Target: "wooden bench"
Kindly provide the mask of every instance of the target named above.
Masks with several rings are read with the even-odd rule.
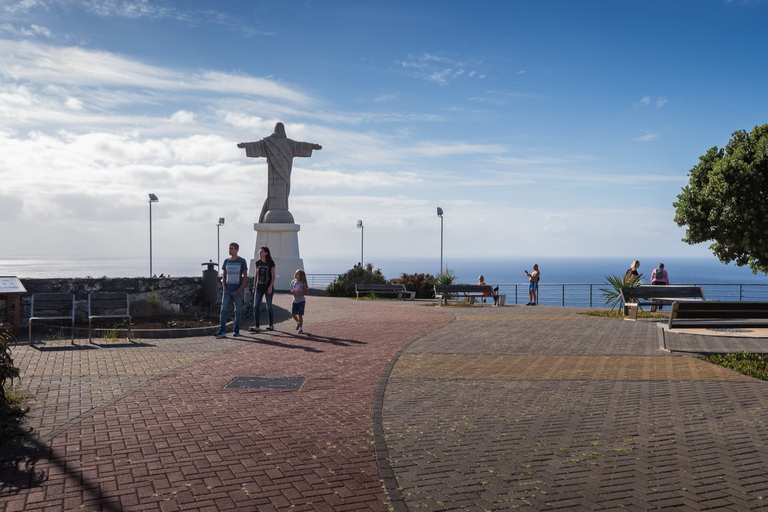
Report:
[[[404,284],[355,284],[356,300],[359,299],[360,294],[367,295],[372,293],[377,295],[386,294],[394,294],[399,299],[405,300],[407,295],[410,301],[415,299],[416,292],[407,290]]]
[[[445,302],[446,306],[449,298],[468,298],[472,305],[475,298],[493,298],[495,306],[504,306],[506,295],[498,294],[491,285],[455,284],[457,285],[434,285],[435,296],[439,301],[441,308]]]
[[[685,301],[673,303],[667,328],[704,327],[750,327],[768,326],[768,302],[739,302],[717,301]]]
[[[69,320],[71,323],[71,344],[74,345],[75,303],[75,295],[66,293],[37,293],[31,296],[30,311],[30,317],[28,322],[29,330],[29,345],[33,347],[32,336],[33,321],[46,320]]]
[[[89,329],[88,335],[89,339],[89,343],[92,343],[92,321],[95,319],[120,318],[128,318],[128,340],[130,341],[132,333],[131,329],[130,300],[128,293],[116,292],[92,292],[88,298],[88,307]]]
[[[624,305],[624,314],[629,315],[632,320],[637,320],[637,310],[643,306],[650,306],[651,311],[655,311],[657,306],[670,305],[676,301],[682,301],[684,300],[691,301],[695,300],[702,301],[706,300],[700,286],[652,285],[641,285],[641,286],[621,288],[621,292]]]

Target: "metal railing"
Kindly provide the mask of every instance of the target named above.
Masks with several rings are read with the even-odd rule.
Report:
[[[605,303],[602,293],[603,289],[610,288],[606,283],[595,284],[585,283],[540,283],[538,301],[540,305],[576,306],[581,307],[604,307]],[[768,301],[768,284],[720,283],[678,283],[684,286],[700,286],[707,300],[736,301]],[[528,284],[498,283],[493,286],[499,286],[499,293],[506,294],[506,304],[525,304],[529,301]],[[339,276],[339,274],[306,274],[310,287],[325,288]]]
[[[311,288],[325,288],[338,278],[340,274],[332,274],[322,273],[310,274],[306,274],[307,278],[308,284]]]
[[[585,307],[603,307],[605,302],[602,290],[610,287],[606,284],[569,283],[549,284],[539,283],[538,304],[543,305],[576,306]],[[684,286],[700,286],[707,300],[736,301],[768,301],[768,284],[718,283],[679,283]],[[529,301],[528,284],[521,284],[499,283],[499,292],[507,295],[506,303],[523,304]]]

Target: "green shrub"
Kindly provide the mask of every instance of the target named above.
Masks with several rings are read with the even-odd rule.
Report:
[[[714,355],[701,358],[708,362],[719,365],[762,380],[768,380],[768,355],[751,353],[746,351],[739,353],[730,353],[722,355]]]
[[[368,269],[361,266],[356,266],[340,276],[327,287],[325,291],[325,296],[344,297],[356,297],[355,284],[387,284],[387,280],[378,269],[372,272]]]
[[[416,298],[434,298],[434,285],[435,279],[432,275],[420,273],[410,274],[403,273],[400,278],[390,279],[389,284],[403,284],[407,290],[416,292]]]
[[[6,324],[0,324],[0,402],[7,403],[8,398],[6,394],[6,383],[9,379],[12,383],[14,379],[19,377],[19,369],[14,366],[11,352],[9,347],[9,343],[15,341],[11,326]]]
[[[151,287],[151,291],[147,295],[147,300],[153,309],[158,309],[162,306],[162,302],[158,294],[154,291],[154,287]]]

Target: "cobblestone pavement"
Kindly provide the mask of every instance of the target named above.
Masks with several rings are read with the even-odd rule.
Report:
[[[476,511],[524,509],[533,510],[641,510],[664,509],[693,510],[768,510],[768,384],[692,358],[658,351],[656,323],[590,318],[570,308],[524,308],[506,309],[453,308],[454,322],[411,343],[394,364],[387,384],[381,417],[389,465],[399,487],[390,491],[395,510],[459,510]],[[738,351],[756,340],[718,338],[707,342]],[[680,338],[676,342],[691,348],[696,341]]]
[[[656,321],[633,322],[584,316],[581,309],[537,306],[435,308],[418,302],[366,301],[309,297],[305,336],[296,335],[285,311],[291,298],[277,294],[278,331],[222,340],[206,337],[74,350],[51,341],[43,350],[16,347],[13,354],[24,373],[23,386],[35,395],[29,421],[35,432],[2,459],[0,470],[0,511],[76,511],[191,510],[198,511],[341,510],[601,510],[608,509],[768,510],[768,384],[658,347]],[[677,350],[759,349],[761,340],[680,335],[669,340]],[[299,392],[223,389],[237,376],[307,377]]]

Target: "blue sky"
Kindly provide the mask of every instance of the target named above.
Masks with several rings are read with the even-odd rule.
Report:
[[[726,145],[732,132],[768,122],[764,33],[768,20],[768,1],[642,1],[357,2],[265,2],[37,0],[0,0],[0,214],[3,218],[0,257],[141,256],[148,252],[148,192],[161,198],[153,207],[154,255],[215,257],[216,219],[226,217],[221,239],[239,241],[250,255],[266,186],[266,161],[246,158],[236,143],[262,139],[282,120],[290,138],[321,144],[324,149],[294,163],[290,208],[298,224],[302,256],[356,260],[361,240],[355,222],[362,219],[366,228],[366,258],[439,257],[440,225],[434,209],[445,209],[445,254],[455,257],[566,256],[707,257],[707,246],[690,247],[680,241],[685,231],[675,225],[673,204],[691,169],[709,147]]]

